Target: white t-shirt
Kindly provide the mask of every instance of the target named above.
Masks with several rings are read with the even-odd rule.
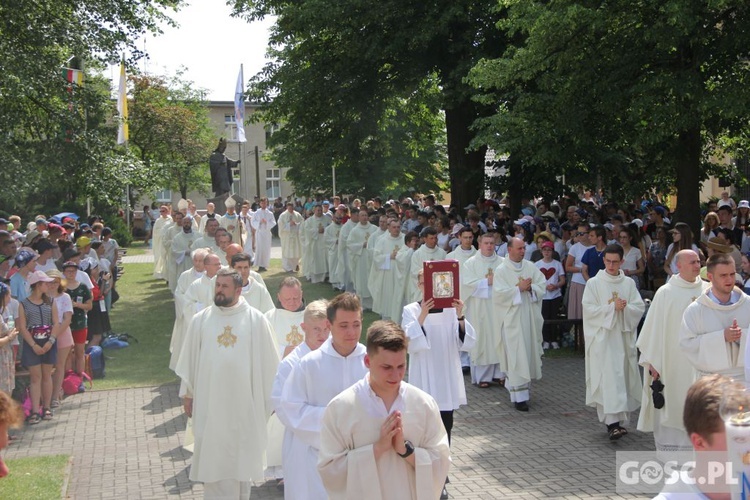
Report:
[[[571,246],[568,256],[572,256],[574,259],[574,267],[581,269],[583,264],[581,260],[584,254],[591,246],[584,246],[580,241]],[[572,279],[570,280],[574,283],[585,284],[586,282],[581,272],[577,272],[572,274]]]
[[[537,267],[545,276],[547,284],[557,285],[559,282],[560,276],[564,276],[564,270],[562,264],[556,260],[552,260],[551,262],[547,263],[542,260],[540,260],[534,263]],[[551,291],[545,290],[545,294],[543,296],[543,300],[551,300],[562,296],[560,288]]]
[[[637,264],[638,260],[642,258],[642,255],[639,248],[631,247],[629,251],[624,255],[624,259],[621,268],[624,271],[636,271],[638,267]]]

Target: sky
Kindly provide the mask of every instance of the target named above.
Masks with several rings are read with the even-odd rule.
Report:
[[[187,69],[182,79],[194,82],[194,87],[207,89],[206,100],[232,101],[241,64],[244,65],[244,84],[266,64],[265,55],[268,43],[268,32],[274,21],[270,18],[252,23],[230,16],[231,8],[222,0],[191,0],[189,5],[184,6],[179,12],[169,16],[178,23],[178,27],[162,26],[164,34],[156,36],[149,35],[138,42],[138,47],[150,56],[139,63],[139,69],[144,72],[157,75],[175,75],[181,65]],[[119,67],[111,67],[109,77],[117,80]]]

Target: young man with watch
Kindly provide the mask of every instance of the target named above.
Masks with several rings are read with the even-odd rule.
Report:
[[[318,470],[331,500],[359,498],[386,499],[434,499],[441,495],[450,464],[450,455],[447,435],[441,420],[439,407],[430,395],[402,380],[406,370],[408,339],[403,331],[396,323],[389,321],[377,321],[368,329],[367,336],[365,363],[369,371],[365,378],[336,396],[329,404],[323,416],[319,455]]]

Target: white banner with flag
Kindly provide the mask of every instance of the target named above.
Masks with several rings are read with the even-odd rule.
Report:
[[[237,140],[242,143],[246,141],[244,125],[245,113],[244,86],[243,69],[241,64],[240,71],[238,77],[236,86],[234,103],[235,113],[235,122],[237,129]]]

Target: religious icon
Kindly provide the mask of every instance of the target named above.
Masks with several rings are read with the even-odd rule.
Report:
[[[453,275],[449,272],[437,272],[433,274],[433,298],[442,298],[451,297],[453,294]]]
[[[434,299],[434,308],[439,309],[453,307],[453,301],[459,299],[459,266],[457,261],[453,260],[444,260],[442,261],[429,261],[424,263],[424,276],[425,280],[424,289],[424,300]]]

